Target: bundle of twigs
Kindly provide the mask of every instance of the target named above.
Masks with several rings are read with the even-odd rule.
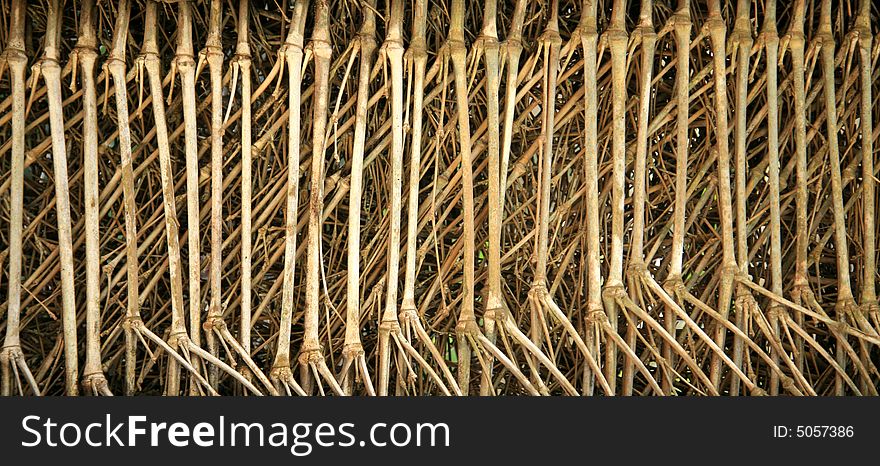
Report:
[[[876,395],[880,389],[880,310],[877,299],[876,140],[878,12],[870,0],[707,0],[560,0],[497,2],[373,0],[180,1],[128,0],[3,0],[0,20],[0,271],[1,393],[9,394],[367,394]]]

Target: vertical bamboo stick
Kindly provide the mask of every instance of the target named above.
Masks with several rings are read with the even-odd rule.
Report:
[[[543,58],[544,62],[542,117],[540,172],[537,232],[536,240],[537,256],[533,286],[546,286],[549,249],[549,227],[551,187],[554,131],[555,127],[556,99],[560,49],[562,40],[559,34],[558,25],[558,0],[552,0],[550,4],[551,11],[542,39]]]
[[[192,33],[192,7],[189,1],[180,1],[178,7],[178,24],[176,53],[172,65],[172,75],[175,69],[180,76],[183,105],[184,131],[184,143],[186,166],[187,244],[188,254],[189,334],[194,344],[201,344],[202,309],[201,290],[201,250],[199,176],[197,110],[195,87],[196,71]],[[172,90],[174,81],[172,76]]]
[[[463,222],[463,279],[461,307],[456,328],[458,348],[458,384],[464,394],[469,394],[470,378],[471,348],[465,335],[476,325],[474,309],[474,263],[475,257],[474,210],[472,145],[468,106],[468,96],[466,74],[466,57],[467,53],[464,41],[464,25],[465,5],[463,0],[452,0],[449,32],[447,38],[448,53],[452,64],[455,84],[456,104],[459,135],[459,148],[461,156],[461,166]]]
[[[805,79],[805,37],[804,33],[805,7],[804,0],[795,0],[792,19],[787,36],[788,44],[792,54],[792,75],[794,99],[794,133],[796,168],[795,209],[796,213],[795,238],[795,268],[793,290],[793,298],[797,304],[806,303],[812,295],[808,280],[807,259],[809,236],[807,215],[808,197],[806,124]],[[797,340],[796,345],[795,360],[798,368],[803,371],[805,362],[803,340]],[[803,316],[798,312],[796,319],[799,324],[803,322]]]
[[[62,14],[60,2],[53,0],[49,8],[46,40],[44,44],[44,54],[39,64],[39,69],[45,80],[48,102],[55,184],[62,297],[62,323],[64,339],[66,395],[73,396],[78,394],[78,373],[75,293],[73,255],[66,148],[61,87],[61,68],[59,62],[59,46]]]
[[[771,242],[770,246],[771,290],[779,296],[783,294],[781,230],[780,184],[779,175],[780,168],[779,149],[778,88],[777,68],[779,43],[776,21],[776,0],[767,0],[764,21],[761,34],[761,39],[766,50],[768,121],[768,173],[770,216],[770,228]],[[785,311],[774,302],[768,312],[774,335],[779,335],[781,331],[777,313]],[[770,382],[770,395],[777,395],[779,388],[779,375],[773,371]],[[778,364],[782,355],[774,349],[772,354],[774,362]]]
[[[726,60],[726,43],[727,27],[721,15],[720,0],[713,0],[709,5],[709,16],[707,23],[712,48],[715,91],[715,150],[717,155],[718,201],[722,234],[722,263],[720,267],[721,276],[718,295],[717,308],[723,320],[728,320],[733,289],[733,282],[738,269],[734,250],[733,215],[731,197],[728,110]],[[718,354],[714,354],[710,362],[710,375],[713,386],[717,389],[721,384],[722,370],[721,360]],[[715,331],[714,340],[717,346],[723,348],[727,329],[723,326],[718,326]]]
[[[522,39],[522,32],[525,19],[525,10],[528,3],[524,0],[517,0],[515,5],[507,36],[504,43],[504,48],[506,52],[506,66],[507,72],[505,80],[505,87],[504,128],[501,146],[500,185],[500,193],[499,202],[502,207],[502,214],[505,201],[509,165],[514,127],[513,127],[517,97],[517,88],[520,58],[523,50]]]
[[[86,357],[82,380],[84,391],[96,394],[111,395],[102,369],[100,336],[101,330],[100,288],[101,270],[100,239],[99,223],[98,136],[97,107],[94,73],[97,56],[97,40],[95,28],[97,9],[93,0],[85,0],[82,4],[79,35],[71,60],[74,64],[79,63],[82,71],[83,91],[83,141],[85,210],[86,274]]]
[[[108,58],[106,66],[113,80],[117,117],[117,129],[119,136],[120,164],[122,172],[123,198],[125,221],[127,299],[125,331],[126,336],[125,371],[125,394],[130,396],[135,393],[136,357],[137,336],[135,328],[140,320],[139,285],[139,266],[137,232],[137,210],[132,158],[132,144],[129,117],[126,71],[126,49],[131,6],[128,0],[120,0],[117,9],[117,18],[114,26],[113,45]]]
[[[600,329],[597,322],[607,318],[604,314],[601,290],[602,284],[600,250],[599,196],[598,163],[599,158],[598,135],[598,90],[597,67],[598,57],[597,0],[584,0],[582,15],[583,31],[581,37],[584,54],[585,118],[585,129],[584,133],[586,218],[587,301],[587,327],[585,333],[585,339],[592,356],[598,359],[600,352]],[[583,395],[592,395],[595,387],[594,379],[602,373],[593,374],[589,364],[584,364]]]
[[[611,55],[612,77],[612,191],[611,202],[612,222],[610,243],[609,276],[605,284],[605,306],[611,328],[616,333],[618,329],[619,309],[612,295],[620,292],[623,287],[624,194],[625,184],[626,119],[625,110],[627,97],[626,92],[626,56],[629,37],[625,26],[626,0],[614,0],[612,10],[610,26],[606,32]],[[605,376],[611,388],[612,393],[616,393],[618,348],[616,342],[608,342],[605,355]]]
[[[750,2],[746,0],[737,0],[736,19],[731,37],[732,53],[736,58],[736,71],[734,123],[735,159],[735,207],[737,252],[736,257],[741,275],[748,276],[749,271],[747,201],[748,195],[746,181],[749,170],[747,156],[747,122],[748,100],[749,62],[753,41],[749,16]],[[747,287],[738,286],[735,307],[735,324],[741,329],[746,327],[746,312],[751,305]],[[735,336],[732,351],[732,358],[738,368],[743,366],[743,340]],[[731,377],[730,395],[735,396],[739,394],[740,382],[738,378]]]
[[[165,227],[168,251],[169,272],[171,283],[171,309],[172,313],[170,339],[170,345],[173,350],[184,349],[190,340],[186,332],[183,305],[183,299],[178,226],[168,132],[164,106],[156,25],[157,21],[157,4],[153,1],[148,1],[146,5],[144,42],[138,64],[146,69],[149,81],[159,155]],[[178,396],[180,388],[180,370],[177,360],[169,359],[165,389],[165,395]]]
[[[422,148],[425,77],[428,56],[426,40],[427,0],[416,0],[410,45],[406,56],[412,64],[413,71],[412,80],[412,108],[409,183],[407,214],[407,233],[404,289],[401,307],[401,315],[410,316],[416,313],[415,290],[417,267],[419,192],[421,169],[421,152]],[[404,321],[408,320],[405,316]]]
[[[304,390],[309,393],[313,383],[317,383],[319,389],[323,394],[322,377],[336,394],[342,395],[342,389],[327,366],[319,343],[320,293],[320,275],[322,224],[322,214],[324,195],[324,160],[326,144],[326,130],[328,114],[330,60],[332,52],[329,31],[329,2],[325,0],[317,0],[316,7],[314,29],[310,47],[314,55],[315,89],[313,97],[312,144],[312,156],[309,206],[306,281],[306,305],[304,321],[305,333],[300,355],[301,370]]]
[[[675,36],[676,65],[675,84],[676,103],[675,152],[675,175],[673,223],[673,234],[668,276],[666,288],[678,297],[678,290],[683,288],[683,265],[688,189],[688,154],[690,138],[688,124],[690,91],[689,87],[690,61],[690,39],[692,25],[688,0],[679,0],[677,10],[674,15],[672,25]],[[668,307],[664,313],[664,327],[669,334],[674,336],[676,332],[676,322],[675,313]],[[676,361],[672,346],[669,342],[664,342],[661,351],[663,358],[675,367]],[[670,375],[662,379],[664,392],[669,395],[673,394],[674,376]]]
[[[838,284],[836,310],[836,318],[842,322],[847,322],[855,306],[851,285],[848,246],[847,240],[845,210],[843,200],[840,154],[838,136],[838,114],[836,103],[834,62],[835,44],[831,26],[831,0],[822,0],[819,27],[817,37],[820,56],[826,121],[826,135],[828,143],[828,153],[830,169],[832,207],[837,265],[837,278]],[[845,369],[847,357],[838,340],[836,356],[838,365]],[[846,392],[842,378],[838,375],[835,382],[835,394],[839,396]]]
[[[239,4],[238,17],[238,36],[235,59],[232,64],[235,75],[240,70],[242,82],[241,99],[241,162],[242,166],[241,177],[241,298],[240,323],[240,342],[246,353],[251,354],[252,284],[252,171],[253,161],[252,157],[251,74],[251,54],[249,44],[249,0],[241,0]]]
[[[221,304],[222,296],[222,261],[223,221],[222,205],[223,197],[223,142],[222,69],[224,57],[221,40],[221,30],[223,15],[221,0],[212,0],[210,5],[209,28],[204,54],[209,68],[211,87],[211,198],[211,214],[210,229],[211,233],[210,278],[210,301],[206,325],[210,328],[223,325]],[[207,332],[207,342],[209,351],[216,357],[219,352],[219,346],[212,332]],[[218,374],[215,367],[209,370],[209,379],[216,390]]]
[[[363,346],[361,342],[360,310],[361,200],[363,193],[363,162],[367,128],[367,115],[370,92],[369,87],[376,44],[375,2],[371,0],[363,8],[364,18],[357,41],[357,52],[360,56],[357,91],[356,114],[352,155],[349,195],[347,270],[345,338],[343,353],[344,359],[340,382],[346,394],[351,394],[354,378],[348,375],[349,367],[356,375],[360,370],[360,376],[369,394],[375,394],[368,371],[361,370],[366,364]]]
[[[386,297],[385,307],[381,324],[390,328],[392,332],[399,332],[397,301],[398,294],[402,200],[401,195],[402,188],[404,140],[403,131],[403,39],[402,35],[403,23],[403,1],[395,0],[391,4],[386,36],[382,49],[390,64],[391,78],[391,177],[390,207],[388,213],[390,217],[389,238],[387,257],[387,276],[385,285]],[[397,383],[397,394],[402,395],[402,385]],[[384,390],[387,395],[387,385],[380,388],[380,392]],[[381,382],[386,383],[387,379]]]
[[[503,207],[501,203],[500,166],[500,117],[499,112],[500,72],[499,68],[500,54],[496,21],[498,3],[494,0],[487,0],[484,5],[482,30],[478,42],[485,61],[488,138],[488,180],[489,184],[488,201],[488,289],[486,307],[483,317],[487,338],[494,343],[495,339],[495,315],[504,310],[501,270],[501,236],[503,217]],[[489,371],[481,380],[480,395],[485,396],[492,393],[493,360],[490,355],[488,366]]]
[[[634,278],[640,275],[648,273],[644,263],[645,213],[648,152],[649,139],[648,124],[650,118],[652,81],[656,38],[652,19],[653,5],[652,0],[642,0],[641,5],[639,24],[634,32],[637,40],[641,42],[641,61],[639,77],[639,102],[633,184],[633,220],[631,260],[630,265],[630,294],[636,300],[639,293]],[[623,366],[621,394],[625,396],[631,396],[633,391],[634,365],[632,360],[627,360]],[[626,342],[630,348],[637,348],[637,325],[627,325]]]
[[[12,146],[10,176],[11,180],[9,228],[9,264],[6,330],[0,355],[0,396],[10,396],[12,392],[14,365],[22,371],[34,393],[40,395],[40,390],[24,360],[20,345],[22,250],[24,171],[25,147],[25,80],[27,60],[24,33],[26,14],[26,3],[19,0],[14,0],[11,5],[6,48],[0,60],[5,60],[9,65],[12,94]]]
[[[277,348],[271,374],[279,391],[284,391],[289,394],[291,389],[304,396],[305,392],[292,376],[290,358],[291,331],[294,301],[294,289],[298,202],[300,170],[300,128],[303,49],[303,34],[308,8],[308,0],[297,0],[294,6],[294,10],[288,35],[279,54],[279,62],[288,64],[288,156],[287,169],[285,247],[281,312]]]
[[[861,294],[861,302],[864,314],[870,314],[874,321],[876,331],[880,331],[880,319],[876,291],[877,264],[876,241],[877,226],[875,219],[876,197],[876,179],[874,175],[873,128],[872,110],[873,112],[872,86],[874,82],[872,65],[873,35],[871,27],[871,1],[861,0],[858,17],[856,19],[856,29],[858,36],[860,76],[861,112],[859,117],[861,133],[862,171],[863,235],[864,264]]]

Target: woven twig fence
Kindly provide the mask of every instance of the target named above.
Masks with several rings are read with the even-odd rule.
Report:
[[[877,174],[878,12],[870,0],[653,0],[435,1],[431,0],[120,1],[3,0],[0,27],[0,307],[2,394],[543,395],[877,395],[880,384],[880,313],[877,302]]]

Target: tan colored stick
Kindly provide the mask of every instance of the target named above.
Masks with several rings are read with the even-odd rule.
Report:
[[[323,378],[337,395],[343,395],[341,387],[327,367],[319,341],[320,285],[320,265],[321,261],[322,221],[321,217],[324,198],[324,160],[326,144],[326,132],[328,113],[330,60],[332,52],[329,33],[329,0],[318,0],[316,4],[315,27],[310,44],[310,48],[314,55],[315,89],[313,97],[312,142],[312,157],[309,205],[308,242],[306,272],[306,306],[304,320],[305,333],[299,359],[301,367],[303,389],[309,394],[313,383],[317,383],[322,392],[321,379]]]
[[[729,317],[734,278],[738,269],[734,249],[733,217],[730,182],[730,166],[727,87],[726,58],[726,25],[721,15],[720,0],[713,0],[709,5],[709,17],[706,24],[711,41],[715,90],[715,150],[717,155],[718,204],[721,219],[722,241],[722,259],[720,285],[718,293],[717,308],[724,319]],[[713,385],[716,389],[720,386],[722,374],[722,362],[719,355],[714,354],[710,363],[710,377]],[[726,338],[726,327],[718,326],[715,331],[714,340],[716,346],[722,347]]]
[[[680,284],[683,288],[682,276],[683,272],[684,247],[688,192],[688,162],[689,140],[688,123],[690,92],[689,79],[691,20],[688,0],[680,0],[678,9],[674,15],[672,27],[675,33],[676,53],[676,79],[675,83],[676,103],[676,113],[675,186],[673,232],[671,256],[667,281],[665,288],[670,291],[676,289]],[[674,336],[676,320],[674,312],[667,310],[664,314],[664,325],[666,332]],[[671,345],[667,343],[660,349],[664,359],[674,367],[676,363]],[[670,377],[664,377],[661,382],[665,393],[672,394],[674,380]]]
[[[799,304],[806,303],[812,294],[808,281],[807,260],[809,237],[807,214],[808,200],[806,116],[805,109],[805,69],[804,0],[796,0],[793,11],[793,16],[787,36],[787,41],[792,53],[794,106],[794,134],[796,163],[795,214],[795,268],[793,292],[795,302]],[[805,365],[803,340],[796,340],[797,349],[795,357],[797,367],[802,371]],[[796,317],[799,324],[803,323],[803,318],[799,313]]]
[[[463,284],[461,306],[456,330],[458,337],[458,384],[464,395],[469,393],[470,379],[471,347],[464,336],[475,323],[474,304],[474,258],[475,254],[474,211],[472,144],[468,107],[468,98],[466,74],[465,68],[467,52],[464,40],[464,24],[465,6],[463,0],[453,0],[447,44],[455,82],[456,110],[458,124],[459,148],[461,155],[461,169],[463,221]]]
[[[117,9],[117,16],[114,28],[113,44],[106,66],[114,82],[121,169],[122,173],[123,196],[125,223],[127,291],[126,323],[125,327],[126,343],[125,395],[133,395],[136,389],[135,383],[137,338],[131,321],[140,319],[139,294],[139,265],[137,241],[137,224],[138,214],[135,199],[136,194],[133,174],[131,133],[129,123],[128,97],[126,79],[126,50],[130,11],[130,4],[128,0],[120,0]]]
[[[101,262],[99,230],[98,137],[97,107],[94,72],[97,56],[95,22],[97,15],[97,9],[93,0],[85,0],[82,4],[79,35],[76,46],[71,55],[73,66],[78,62],[82,71],[84,115],[83,122],[83,147],[84,169],[86,264],[86,357],[82,382],[84,391],[94,394],[111,395],[102,369],[100,336],[101,330],[100,288]]]
[[[188,250],[189,335],[194,344],[201,344],[202,309],[201,288],[201,251],[200,216],[198,134],[197,123],[197,108],[195,88],[196,72],[192,34],[192,16],[190,1],[181,1],[178,6],[178,25],[176,54],[172,63],[172,71],[176,70],[180,77],[183,101],[184,141],[186,168],[187,234]],[[172,90],[174,79],[172,73]]]
[[[279,335],[271,375],[279,391],[294,392],[304,396],[306,393],[292,375],[290,364],[290,350],[294,297],[294,283],[297,225],[297,218],[300,170],[300,117],[303,53],[303,34],[308,7],[308,0],[298,0],[295,4],[289,33],[279,54],[279,61],[288,65],[288,97],[289,101],[288,124],[288,146],[285,243],[283,285]]]
[[[737,250],[736,257],[740,272],[747,275],[749,271],[749,253],[748,243],[749,231],[746,212],[749,193],[746,184],[749,169],[747,157],[747,127],[749,60],[753,43],[749,13],[751,3],[747,0],[738,0],[734,30],[731,36],[732,53],[736,58],[735,107],[734,111],[735,173],[736,246]],[[750,305],[742,303],[753,300],[746,288],[740,287],[737,290],[737,301],[735,317],[735,323],[741,329],[745,328],[745,307]],[[738,367],[742,368],[744,353],[744,342],[735,335],[732,350],[732,359]],[[739,396],[740,382],[738,378],[734,377],[730,380],[730,392],[732,396]]]
[[[761,34],[761,40],[766,50],[767,76],[768,128],[768,147],[769,157],[768,174],[770,213],[771,290],[778,295],[783,295],[781,228],[780,187],[779,173],[780,169],[779,146],[778,94],[777,69],[779,42],[776,23],[776,0],[768,0],[764,23]],[[776,313],[782,311],[772,302],[769,310],[771,327],[774,336],[778,338],[781,334],[781,330]],[[777,395],[779,391],[779,374],[774,371],[771,375],[769,395]],[[773,363],[778,365],[782,356],[775,346],[772,353]]]
[[[51,3],[47,23],[47,34],[44,46],[44,54],[39,64],[39,70],[42,74],[46,83],[50,117],[50,127],[52,138],[52,156],[55,173],[56,204],[58,224],[59,255],[61,268],[62,308],[62,321],[64,338],[66,395],[73,396],[78,394],[77,378],[78,374],[75,293],[73,255],[67,163],[67,152],[64,131],[64,118],[62,110],[61,77],[61,68],[59,62],[59,47],[61,20],[61,7],[59,1],[55,0]]]
[[[873,35],[871,27],[871,1],[861,0],[855,28],[858,35],[860,75],[861,107],[860,117],[862,166],[863,231],[864,268],[860,300],[865,314],[872,314],[877,323],[878,306],[876,292],[877,260],[875,210],[876,205],[875,190],[873,138],[873,111],[872,86],[874,82],[872,65]]]
[[[403,23],[403,1],[393,0],[390,6],[390,17],[387,23],[387,31],[385,40],[382,46],[382,55],[389,60],[391,75],[391,146],[390,207],[388,211],[390,219],[387,260],[387,276],[385,284],[386,297],[385,306],[381,319],[381,331],[389,332],[399,340],[400,329],[398,318],[397,304],[399,277],[399,259],[401,227],[400,213],[402,208],[401,194],[402,190],[404,138],[403,131],[403,39],[402,35]],[[380,373],[378,393],[383,396],[388,395],[389,371]],[[401,362],[398,361],[397,395],[402,395],[403,386],[400,376]],[[386,344],[386,351],[380,351],[380,361],[387,362],[391,358]]]
[[[210,326],[217,325],[218,320],[222,321],[222,258],[223,216],[222,212],[223,190],[223,140],[222,69],[224,57],[221,40],[221,29],[223,17],[221,0],[212,0],[210,4],[209,29],[205,48],[200,54],[199,61],[206,60],[209,68],[211,87],[211,153],[210,216],[211,248],[209,276],[210,282],[210,299],[206,324]],[[210,332],[206,335],[208,349],[213,356],[217,357],[220,350],[214,334]],[[207,376],[216,389],[218,381],[218,374],[215,368],[210,368]]]
[[[488,291],[484,316],[484,326],[488,340],[494,343],[496,314],[504,310],[501,270],[501,234],[504,209],[501,200],[500,122],[499,107],[500,77],[500,46],[498,39],[496,20],[498,3],[494,0],[487,0],[484,4],[482,31],[474,47],[478,53],[482,53],[485,63],[487,103],[488,143],[488,181],[489,185],[488,200]],[[480,396],[490,395],[492,384],[494,354],[489,351],[486,375],[481,379]]]
[[[838,291],[836,307],[837,319],[843,322],[847,321],[851,312],[856,308],[850,280],[850,268],[842,187],[838,135],[838,115],[836,103],[834,67],[835,63],[834,55],[835,43],[831,29],[831,0],[821,0],[821,17],[817,38],[821,61],[824,100],[826,119],[826,131],[830,169],[833,222],[837,263],[837,271]],[[846,355],[838,341],[837,354],[837,364],[845,370],[846,364]],[[845,394],[844,379],[838,374],[835,384],[835,394],[840,396]]]
[[[629,293],[634,302],[638,299],[641,290],[633,276],[641,273],[648,274],[647,269],[644,265],[645,213],[649,133],[648,132],[648,122],[650,117],[651,95],[655,48],[657,35],[654,30],[652,18],[653,2],[649,0],[642,0],[639,24],[634,32],[635,37],[641,44],[641,63],[639,77],[639,103],[633,183],[633,220],[632,247],[629,274]],[[631,396],[633,392],[634,367],[633,363],[641,364],[641,361],[630,358],[623,364],[621,394],[625,396]],[[626,344],[631,348],[637,348],[637,325],[627,325]]]
[[[587,217],[586,221],[587,305],[588,319],[585,331],[586,343],[590,350],[592,356],[598,359],[600,353],[599,326],[598,321],[604,313],[602,298],[602,282],[600,252],[599,192],[598,167],[599,154],[598,137],[598,87],[597,70],[598,54],[597,7],[596,2],[585,0],[583,4],[583,13],[582,17],[583,31],[581,36],[582,46],[584,50],[585,124],[585,190]],[[594,394],[594,378],[605,378],[601,371],[593,371],[587,363],[584,367],[583,384],[583,395],[590,395]]]
[[[146,11],[144,45],[137,65],[146,69],[153,101],[154,122],[157,129],[157,139],[160,155],[160,172],[162,181],[163,204],[165,212],[165,225],[172,293],[171,305],[172,311],[172,329],[171,348],[176,351],[179,345],[175,337],[185,336],[186,332],[182,311],[183,304],[182,285],[180,274],[180,251],[178,233],[178,225],[171,169],[170,151],[163,99],[159,66],[158,48],[155,34],[156,18],[156,3],[148,2]],[[165,394],[175,396],[179,394],[180,372],[176,360],[169,360]]]
[[[24,360],[20,344],[21,286],[24,175],[25,141],[25,79],[27,59],[25,52],[24,29],[26,4],[20,0],[14,0],[11,5],[10,28],[6,47],[0,60],[4,60],[9,64],[12,92],[12,144],[10,176],[11,180],[9,231],[9,264],[6,331],[0,353],[0,396],[10,396],[12,392],[12,372],[16,366],[21,369],[35,394],[40,395],[40,390]]]
[[[348,229],[346,317],[343,356],[343,370],[339,378],[345,394],[351,394],[354,377],[350,377],[348,373],[349,367],[355,372],[366,362],[360,335],[360,266],[361,244],[360,238],[361,220],[361,205],[363,178],[363,159],[367,128],[367,115],[369,95],[369,84],[376,44],[375,36],[376,31],[374,7],[376,2],[371,1],[363,7],[364,18],[357,42],[360,58],[357,91],[356,117],[352,152]],[[364,373],[361,378],[369,394],[374,395],[375,391],[368,374]],[[351,60],[354,61],[356,51],[352,53]]]
[[[624,225],[626,125],[625,107],[627,98],[626,91],[626,53],[629,40],[624,21],[626,4],[624,0],[614,0],[613,4],[611,24],[606,33],[611,55],[612,69],[612,176],[612,197],[611,202],[612,222],[610,243],[609,276],[604,291],[605,311],[610,322],[610,327],[614,332],[618,331],[619,306],[611,296],[618,294],[623,287],[623,269],[624,253],[623,249]],[[609,342],[605,354],[605,376],[611,388],[612,393],[616,393],[617,375],[617,346],[615,342]]]
[[[253,160],[252,156],[251,75],[251,56],[248,37],[249,21],[249,0],[241,0],[239,4],[238,42],[236,48],[236,56],[232,64],[234,73],[241,72],[242,85],[241,96],[241,163],[242,167],[241,178],[241,293],[240,327],[240,341],[243,349],[249,356],[251,352],[252,284],[252,172]],[[230,98],[230,108],[233,99]]]

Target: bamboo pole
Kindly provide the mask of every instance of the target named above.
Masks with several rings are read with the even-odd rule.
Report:
[[[25,52],[24,29],[26,4],[18,0],[12,3],[9,31],[6,48],[1,59],[9,65],[13,100],[12,113],[11,192],[9,226],[9,264],[6,330],[0,356],[0,396],[11,396],[13,388],[13,373],[17,373],[16,368],[21,371],[31,389],[36,395],[40,395],[40,389],[25,361],[20,342],[21,304],[21,274],[22,252],[24,162],[25,142],[25,79],[27,58]],[[68,394],[75,394],[76,390],[68,385]],[[15,380],[16,386],[21,387],[21,380]]]
[[[201,276],[202,272],[201,257],[199,172],[199,160],[196,97],[195,85],[196,79],[196,66],[192,35],[192,15],[191,6],[188,1],[181,1],[178,6],[178,26],[176,54],[172,63],[172,86],[169,92],[169,104],[173,89],[175,70],[180,77],[183,106],[186,171],[186,194],[188,259],[189,327],[190,337],[195,344],[201,344],[202,307],[201,290]]]
[[[673,232],[669,270],[665,287],[673,295],[680,300],[679,290],[684,287],[683,274],[684,246],[685,242],[688,192],[688,155],[690,139],[688,128],[690,92],[690,84],[688,78],[690,71],[689,51],[691,46],[691,32],[692,24],[688,0],[680,0],[671,25],[675,35],[676,59],[676,78],[675,85],[676,101],[675,154],[674,211]],[[674,336],[676,332],[676,323],[675,314],[668,309],[664,314],[664,327],[667,333]],[[674,366],[676,362],[671,346],[667,341],[661,349],[662,357]],[[668,375],[661,380],[664,391],[667,395],[673,394],[674,376]]]
[[[749,230],[747,218],[747,199],[749,195],[746,184],[749,169],[748,158],[746,153],[748,138],[747,129],[749,61],[753,43],[749,13],[750,6],[747,0],[738,0],[736,7],[736,18],[731,39],[731,55],[736,57],[734,128],[735,176],[736,260],[739,266],[740,274],[748,276],[749,272],[749,249],[748,244]],[[747,288],[740,286],[737,290],[734,308],[736,325],[741,329],[746,327],[746,314],[753,301]],[[743,340],[735,336],[732,350],[734,363],[742,369],[743,363]],[[740,387],[739,379],[734,377],[730,382],[730,392],[732,396],[738,396]],[[775,103],[771,102],[767,105],[772,108]]]
[[[127,297],[125,331],[126,344],[125,363],[125,394],[129,396],[134,394],[137,388],[135,382],[137,363],[136,359],[137,337],[134,327],[142,322],[139,303],[139,264],[137,240],[138,236],[138,215],[132,158],[132,145],[129,115],[126,73],[126,42],[131,6],[128,0],[120,0],[117,9],[117,18],[114,26],[113,45],[105,65],[113,80],[119,138],[120,163],[122,172],[125,224]]]
[[[170,348],[175,351],[186,347],[188,340],[183,314],[183,300],[177,215],[173,182],[171,161],[159,65],[158,48],[156,34],[157,6],[155,2],[148,2],[146,9],[144,41],[138,63],[138,70],[145,69],[149,80],[159,153],[165,228],[168,252],[169,268],[171,279],[171,310],[172,314],[170,340]],[[180,382],[180,370],[176,360],[169,360],[165,390],[166,395],[176,396],[179,392]]]
[[[598,81],[597,77],[598,55],[597,6],[595,1],[585,0],[583,6],[584,13],[582,17],[583,31],[581,37],[584,54],[585,94],[585,165],[587,223],[586,240],[588,295],[586,341],[592,357],[597,358],[601,352],[600,341],[600,323],[606,319],[602,299],[602,283],[600,253],[599,190],[598,170],[599,160],[598,131]],[[595,376],[591,377],[592,370],[588,365],[584,365],[583,395],[592,395],[594,390],[594,377],[604,377],[600,370],[596,370]]]
[[[67,152],[64,131],[64,119],[61,106],[61,67],[59,63],[59,47],[61,19],[61,4],[54,0],[50,5],[47,23],[47,34],[44,46],[44,52],[37,69],[43,76],[47,89],[52,140],[52,156],[55,173],[55,184],[62,297],[62,318],[64,339],[66,395],[73,396],[78,395],[78,360],[76,327],[77,325],[73,270],[73,254],[67,162]]]
[[[804,0],[795,0],[794,12],[787,37],[788,46],[791,50],[793,71],[792,75],[794,99],[794,134],[796,158],[796,223],[795,268],[793,292],[795,303],[801,304],[810,302],[813,295],[808,282],[807,260],[809,237],[807,222],[807,205],[809,200],[807,186],[807,157],[805,99],[805,69]],[[805,362],[803,341],[797,341],[795,361],[799,369],[803,370]],[[798,325],[803,323],[802,317],[798,314]]]
[[[97,139],[98,135],[96,94],[94,74],[97,56],[95,22],[97,11],[95,3],[87,0],[83,2],[80,17],[80,31],[76,46],[71,55],[72,67],[80,63],[82,74],[84,110],[83,127],[84,138],[83,145],[85,196],[86,282],[86,357],[82,381],[84,391],[96,395],[111,395],[102,367],[100,343],[101,323],[100,292],[101,262],[99,230],[98,171],[98,154]],[[71,85],[75,85],[75,71]]]
[[[779,176],[780,168],[779,147],[778,88],[777,65],[778,61],[779,39],[777,31],[776,4],[775,0],[768,1],[760,39],[766,49],[768,120],[768,149],[769,155],[768,174],[770,213],[771,290],[778,295],[783,295],[782,245],[780,194],[780,181]],[[768,310],[773,333],[778,336],[781,332],[777,314],[784,311],[773,302]],[[774,372],[771,377],[769,394],[777,396],[779,388],[778,374]],[[773,362],[778,365],[782,355],[774,347]]]
[[[834,75],[835,60],[834,59],[835,43],[831,30],[831,0],[823,0],[821,4],[821,16],[817,38],[820,56],[824,100],[826,116],[826,131],[830,169],[832,208],[838,278],[838,295],[835,310],[837,319],[842,322],[847,322],[850,318],[855,306],[850,279],[848,247],[846,233],[841,176],[841,167],[838,137],[838,114],[836,102]],[[837,364],[845,370],[847,357],[838,341],[837,356]],[[835,383],[835,394],[839,396],[844,394],[845,388],[842,378],[838,376]]]
[[[337,395],[343,395],[342,390],[326,363],[318,337],[319,325],[321,241],[321,218],[324,195],[324,154],[326,147],[326,128],[328,116],[329,84],[329,71],[332,49],[330,44],[329,27],[329,5],[327,0],[318,0],[316,4],[315,27],[309,47],[314,56],[315,85],[312,122],[312,156],[309,205],[308,236],[306,275],[306,306],[304,318],[305,333],[299,358],[304,391],[308,393],[312,391],[313,384],[317,384],[319,391],[324,394],[322,378]]]
[[[279,334],[277,340],[277,347],[271,373],[272,378],[278,391],[290,394],[291,390],[305,397],[305,391],[293,377],[290,365],[291,330],[294,304],[294,261],[296,252],[297,220],[300,168],[300,116],[303,55],[303,34],[308,6],[308,0],[298,0],[295,4],[289,32],[279,56],[279,62],[288,66],[288,97],[289,101],[288,120],[288,148],[285,239],[283,285]]]
[[[874,38],[870,22],[870,1],[862,0],[859,5],[855,31],[858,35],[860,76],[861,110],[859,118],[861,133],[862,177],[863,221],[863,249],[864,261],[862,278],[861,299],[862,312],[873,319],[875,332],[880,330],[880,312],[876,292],[877,261],[876,233],[877,227],[875,218],[876,206],[876,179],[874,175],[873,125],[872,106],[873,61],[871,56]]]
[[[733,218],[730,183],[730,165],[726,63],[726,25],[721,15],[720,0],[713,0],[709,5],[709,18],[706,25],[711,40],[715,89],[715,147],[717,159],[718,199],[721,220],[722,240],[722,260],[720,284],[718,294],[717,307],[723,320],[729,319],[730,307],[733,290],[733,281],[738,269],[734,249]],[[710,362],[710,375],[713,386],[717,389],[721,383],[722,367],[719,355],[715,354]],[[714,340],[717,346],[722,347],[726,338],[726,327],[718,326],[715,331]]]
[[[641,60],[639,78],[639,101],[636,152],[634,162],[633,191],[633,220],[632,249],[628,280],[631,299],[636,300],[641,296],[635,282],[635,276],[648,273],[644,265],[645,213],[649,134],[648,133],[648,122],[650,115],[653,70],[656,39],[652,16],[653,4],[651,0],[643,0],[641,4],[639,24],[634,32],[641,49]],[[633,390],[634,366],[632,360],[627,360],[623,366],[621,393],[625,396],[632,396]],[[637,340],[637,325],[627,325],[626,342],[630,348],[636,348]]]
[[[247,0],[243,0],[239,2],[238,19],[238,38],[236,48],[236,56],[231,64],[233,71],[233,91],[235,87],[235,77],[241,74],[241,120],[240,124],[241,140],[241,163],[242,167],[241,182],[241,293],[240,328],[240,343],[250,358],[252,338],[251,322],[252,316],[252,200],[253,179],[252,132],[252,106],[251,55],[249,41],[249,4]],[[224,121],[228,121],[233,98],[230,102]]]
[[[352,155],[349,195],[350,205],[349,209],[348,230],[346,314],[343,369],[339,378],[345,394],[351,394],[354,379],[361,380],[370,395],[376,394],[368,371],[364,370],[366,361],[360,335],[361,312],[360,307],[360,261],[361,243],[360,238],[364,148],[366,139],[370,76],[376,45],[375,35],[376,29],[374,7],[376,3],[371,1],[364,8],[364,17],[357,43],[358,48],[352,53],[351,60],[358,54],[360,58],[357,91],[356,116]],[[349,375],[349,370],[353,371],[354,378]]]

